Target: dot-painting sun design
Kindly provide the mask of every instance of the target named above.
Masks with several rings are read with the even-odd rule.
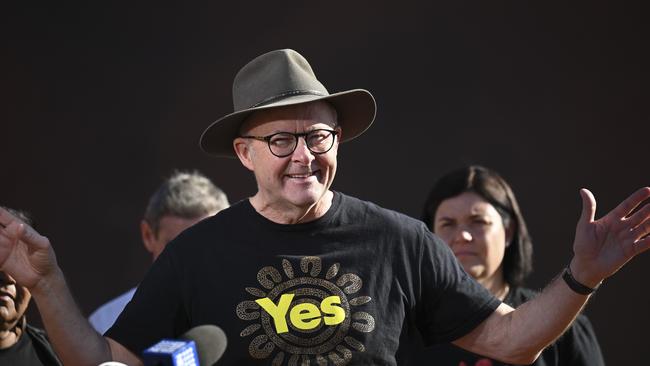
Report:
[[[254,359],[263,359],[272,358],[272,366],[289,365],[347,365],[353,357],[353,352],[365,352],[365,345],[354,335],[373,332],[375,325],[375,318],[370,314],[360,309],[373,300],[368,296],[357,295],[363,284],[360,277],[352,273],[340,274],[340,263],[332,264],[321,277],[322,263],[319,257],[308,256],[301,258],[297,272],[289,260],[283,258],[280,271],[272,266],[261,268],[257,275],[257,280],[262,288],[247,287],[245,291],[257,299],[243,301],[238,304],[236,310],[237,316],[242,320],[252,322],[241,331],[240,337],[251,337],[249,352]]]

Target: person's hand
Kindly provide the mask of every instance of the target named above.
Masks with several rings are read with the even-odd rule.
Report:
[[[39,233],[6,210],[0,207],[0,270],[4,271],[10,275],[21,285],[31,290],[38,286],[41,280],[54,272],[58,268],[55,255],[48,239]]]
[[[592,193],[585,188],[580,191],[582,199],[582,212],[576,228],[575,240],[573,245],[574,257],[570,264],[572,273],[577,280],[586,286],[595,287],[603,280],[613,274],[632,258],[650,248],[650,202],[646,204],[633,214],[630,213],[650,196],[650,187],[644,187],[633,194],[602,218],[595,220],[596,202]]]

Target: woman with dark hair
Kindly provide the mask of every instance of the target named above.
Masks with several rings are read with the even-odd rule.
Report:
[[[465,270],[494,295],[511,306],[516,307],[535,296],[535,292],[523,287],[524,280],[532,270],[532,243],[523,217],[513,192],[507,182],[494,171],[480,166],[469,166],[448,173],[435,183],[425,203],[423,219],[427,226],[447,243]],[[580,315],[563,336],[545,350],[533,365],[587,365],[592,366],[605,365],[592,325],[584,315]],[[451,344],[443,344],[429,348],[417,355],[415,365],[491,366],[505,364],[466,351]]]

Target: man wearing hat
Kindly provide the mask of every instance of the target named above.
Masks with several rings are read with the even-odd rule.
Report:
[[[407,363],[410,347],[420,333],[426,343],[451,342],[470,351],[512,363],[531,363],[543,348],[560,335],[572,321],[600,282],[650,245],[650,204],[629,215],[650,193],[649,186],[638,191],[603,218],[594,221],[595,201],[589,190],[582,190],[583,212],[577,227],[573,249],[575,254],[563,275],[551,282],[541,295],[515,310],[497,300],[463,271],[448,248],[420,222],[330,189],[336,172],[338,144],[355,138],[372,124],[376,108],[370,92],[359,90],[330,94],[317,79],[307,61],[294,50],[278,50],[257,57],[238,72],[233,87],[235,112],[213,123],[201,136],[201,148],[213,156],[236,157],[254,174],[259,189],[253,196],[188,229],[168,245],[145,278],[130,303],[104,338],[92,331],[74,305],[48,240],[0,210],[0,265],[32,290],[57,350],[66,365],[96,364],[111,358],[133,365],[140,364],[139,352],[163,338],[174,338],[195,326],[214,323],[226,330],[229,345],[218,365],[394,365]]]

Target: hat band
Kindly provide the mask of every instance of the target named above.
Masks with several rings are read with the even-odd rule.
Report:
[[[287,97],[301,95],[309,95],[324,96],[328,96],[329,94],[314,90],[291,90],[293,91],[288,91],[268,98],[261,101],[248,108],[253,108],[272,103],[280,99],[283,99]]]

